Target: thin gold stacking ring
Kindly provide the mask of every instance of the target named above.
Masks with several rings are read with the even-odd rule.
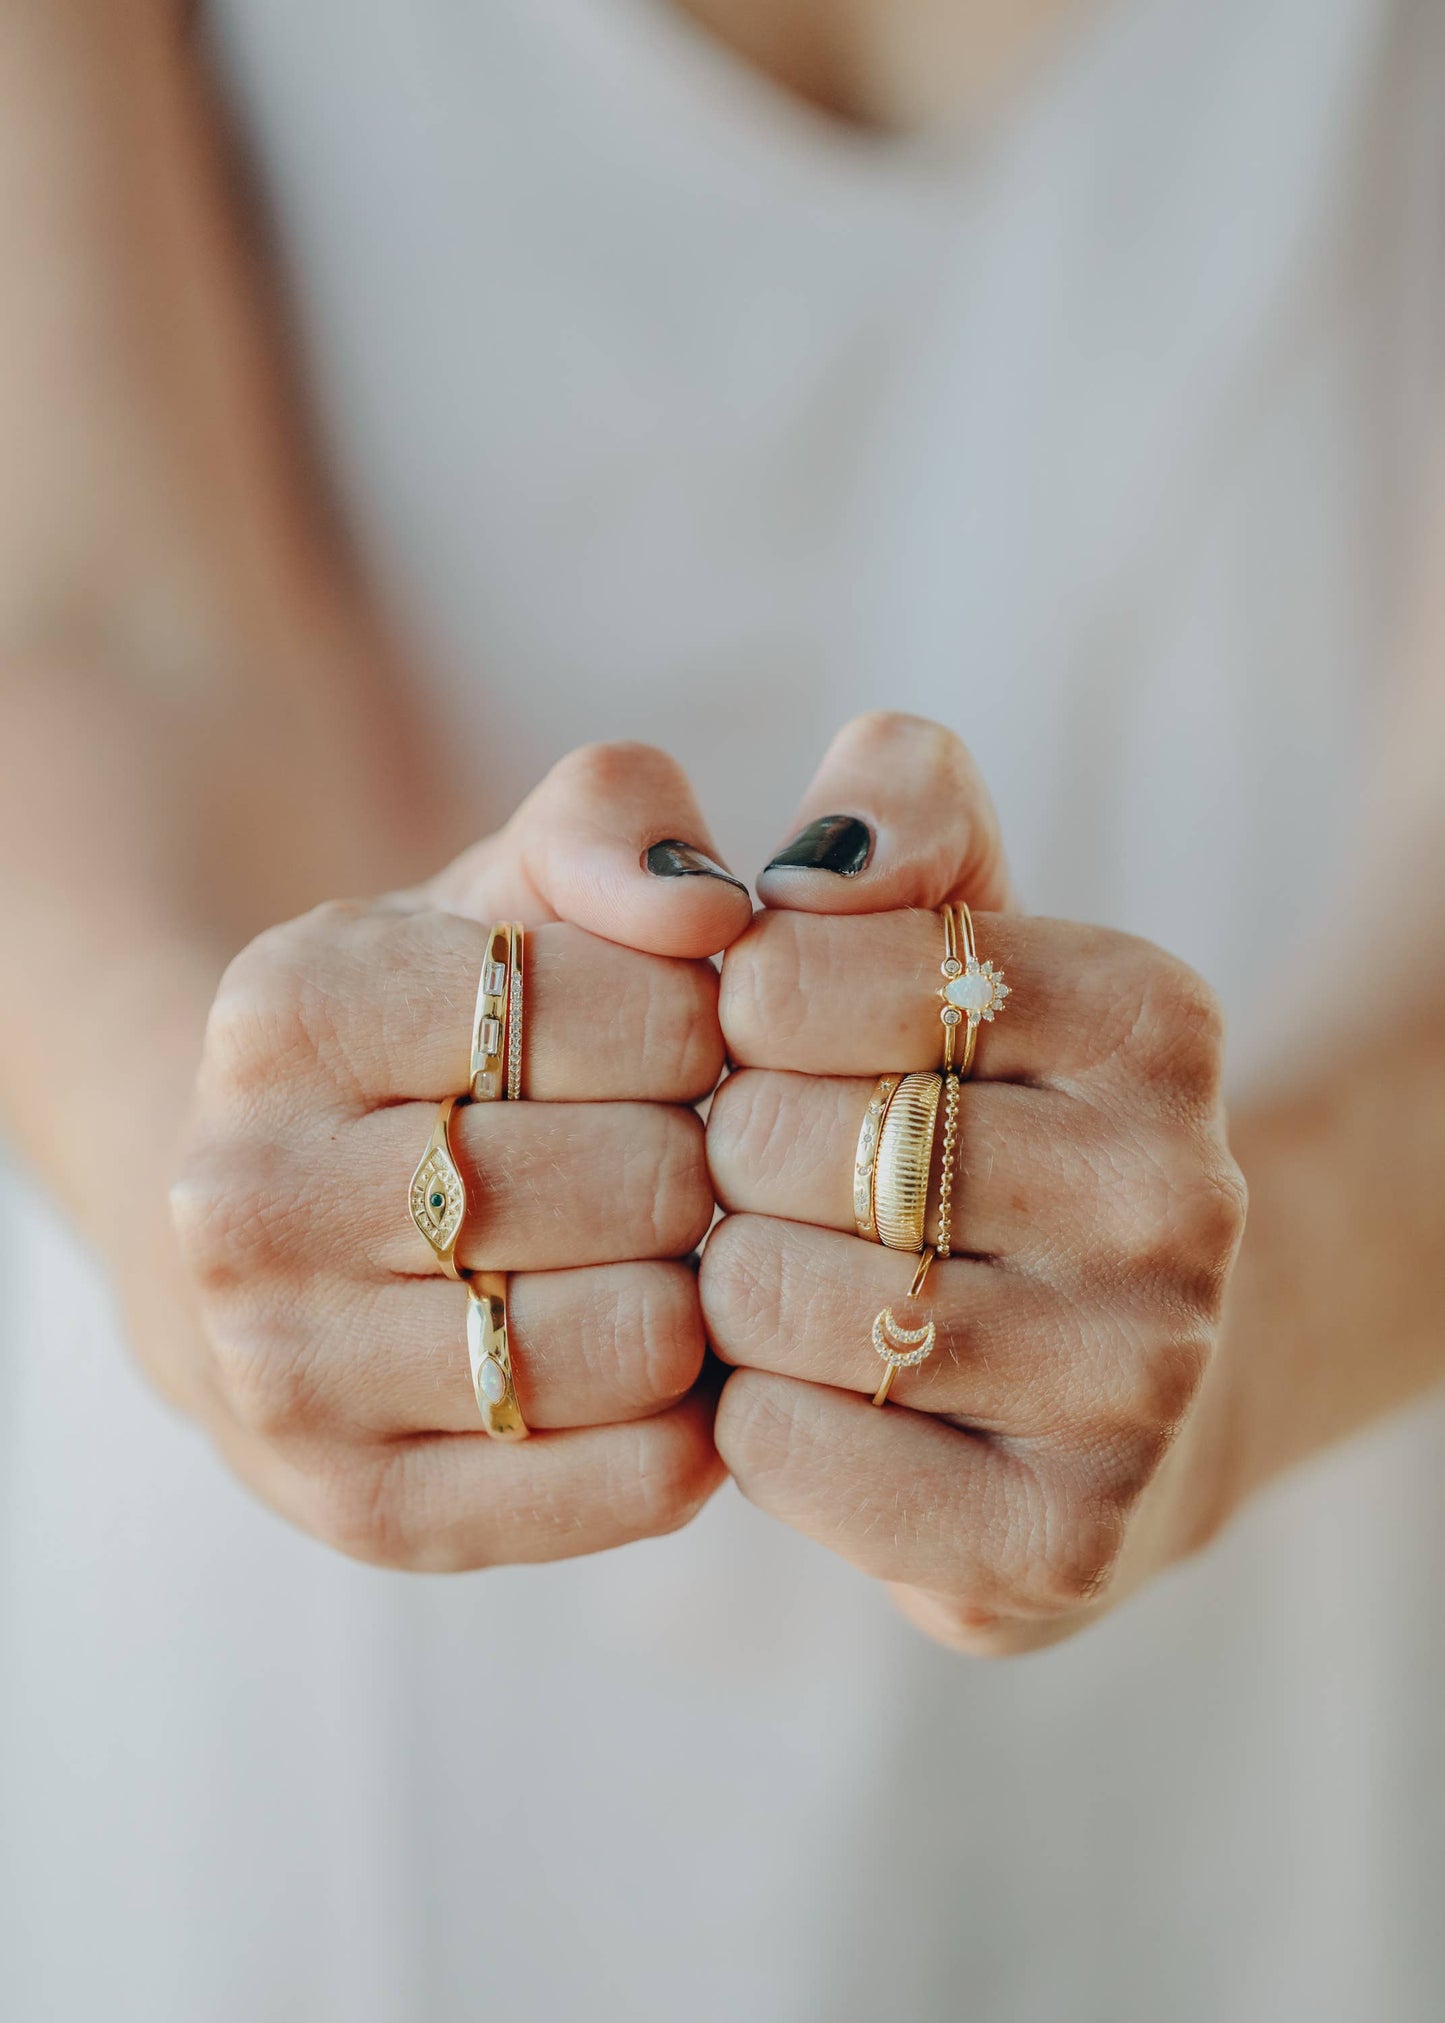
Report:
[[[978,958],[971,912],[967,905],[959,901],[941,908],[945,939],[945,955],[940,969],[944,980],[937,994],[943,1002],[940,1017],[944,1033],[944,1071],[954,1069],[957,1034],[963,1029],[962,1053],[957,1065],[959,1074],[966,1079],[972,1069],[979,1025],[993,1020],[1002,1010],[1011,992],[1000,969]]]
[[[514,1384],[509,1338],[506,1273],[478,1271],[467,1279],[467,1340],[475,1396],[486,1432],[494,1439],[515,1441],[527,1438],[530,1432],[518,1404]]]

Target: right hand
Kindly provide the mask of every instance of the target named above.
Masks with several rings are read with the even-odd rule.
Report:
[[[695,1391],[705,1345],[691,1254],[707,1231],[713,1208],[697,1102],[713,1088],[724,1060],[710,955],[729,944],[752,917],[746,890],[719,875],[653,876],[643,854],[663,837],[708,847],[689,785],[669,759],[645,747],[592,747],[560,763],[502,830],[419,890],[371,904],[334,903],[260,936],[229,967],[211,1013],[173,1217],[198,1294],[202,1336],[186,1388],[234,1471],[281,1514],[346,1553],[374,1563],[435,1571],[570,1556],[677,1528],[702,1505],[722,1476],[711,1438],[712,1401]],[[518,1399],[536,1437],[516,1446],[491,1441],[481,1426],[467,1362],[464,1288],[443,1276],[407,1215],[408,1181],[432,1130],[436,1103],[466,1086],[471,1015],[489,920],[509,917],[528,926],[525,1102],[459,1106],[450,1137],[470,1198],[458,1262],[510,1273],[510,1329]]]

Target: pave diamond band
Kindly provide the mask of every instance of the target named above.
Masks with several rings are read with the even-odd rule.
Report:
[[[879,1240],[874,1201],[874,1189],[878,1150],[884,1116],[902,1077],[897,1075],[884,1075],[879,1078],[869,1100],[860,1129],[855,1156],[853,1194],[855,1225],[859,1236],[876,1244]]]

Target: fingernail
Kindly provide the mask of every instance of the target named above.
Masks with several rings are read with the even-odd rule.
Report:
[[[824,870],[843,877],[854,877],[868,865],[873,849],[873,832],[864,821],[844,815],[832,815],[819,818],[805,827],[765,867],[766,871],[784,868],[803,868]]]
[[[649,873],[663,877],[707,876],[725,882],[746,893],[747,887],[727,869],[699,850],[682,842],[669,839],[650,846],[643,857],[644,866]]]

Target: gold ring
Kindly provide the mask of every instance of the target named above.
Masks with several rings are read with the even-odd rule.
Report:
[[[500,923],[490,929],[478,989],[472,1029],[470,1097],[477,1102],[502,1100],[506,1092],[506,1052],[512,928],[511,923]]]
[[[518,1404],[514,1386],[508,1326],[506,1273],[478,1271],[467,1278],[467,1337],[474,1389],[484,1428],[493,1439],[516,1441],[528,1437],[529,1431]]]
[[[897,1075],[884,1075],[879,1078],[869,1102],[860,1128],[855,1157],[853,1192],[855,1223],[858,1235],[874,1243],[879,1241],[874,1202],[875,1173],[881,1128],[888,1105],[902,1078]]]
[[[961,1079],[958,1074],[949,1073],[944,1075],[944,1130],[938,1201],[936,1255],[946,1260],[951,1254],[953,1195],[958,1140]]]
[[[509,923],[508,997],[507,1001],[506,1092],[508,1100],[520,1100],[522,1092],[523,995],[524,981],[524,929],[519,923]]]
[[[944,1070],[953,1069],[957,1030],[964,1027],[962,1055],[957,1067],[960,1075],[967,1078],[972,1069],[979,1023],[993,1021],[1011,994],[1000,969],[978,959],[971,913],[966,903],[958,902],[941,908],[945,934],[945,956],[940,968],[944,981],[937,994],[944,1001],[940,1015],[944,1031]]]
[[[450,1097],[439,1105],[429,1144],[412,1176],[409,1193],[409,1208],[413,1222],[448,1275],[455,1280],[463,1277],[454,1257],[466,1210],[466,1189],[450,1148],[449,1129],[452,1114],[460,1098]]]
[[[917,1253],[923,1249],[932,1153],[943,1078],[937,1071],[922,1071],[904,1076],[888,1103],[881,1127],[874,1177],[873,1198],[879,1240],[889,1248]]]

